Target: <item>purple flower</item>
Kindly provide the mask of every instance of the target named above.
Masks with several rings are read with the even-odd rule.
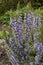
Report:
[[[40,55],[36,55],[35,58],[35,64],[40,64]]]
[[[41,26],[41,19],[39,14],[37,17],[36,15],[36,25],[39,29]]]
[[[25,34],[25,43],[29,43],[29,42],[31,38],[30,27],[28,27],[32,24],[31,23],[30,19],[31,21],[30,17],[29,19],[30,15],[28,12],[28,17],[26,13],[25,14],[24,19],[25,29],[26,33]],[[29,25],[29,24],[30,24],[30,25]]]
[[[29,65],[34,65],[34,63],[32,62],[30,62]]]
[[[22,17],[20,16],[19,15],[16,26],[18,34],[18,40],[19,44],[22,44],[23,42],[22,30],[21,21],[22,23]]]
[[[10,49],[10,51],[9,50],[7,51],[7,55],[9,59],[12,64],[12,65],[14,65],[14,63],[16,63],[16,65],[28,65],[29,64],[29,65],[34,65],[34,64],[36,65],[38,64],[41,65],[41,62],[40,63],[41,56],[43,52],[43,46],[42,43],[38,40],[38,37],[41,33],[40,34],[41,22],[40,22],[41,20],[40,20],[40,17],[38,16],[35,17],[34,14],[32,12],[29,12],[29,13],[25,13],[25,15],[24,15],[24,23],[23,22],[25,29],[24,28],[22,28],[22,17],[21,17],[21,14],[19,15],[17,20],[14,17],[11,17],[10,20],[11,21],[10,24],[14,33],[14,36],[15,38],[14,39],[12,37],[9,38],[8,39],[7,41],[10,43],[8,44],[9,46],[8,46],[8,49]],[[25,31],[25,34],[23,35],[23,31]],[[32,36],[33,36],[33,39],[32,39]],[[17,44],[16,44],[16,41],[17,41]],[[31,45],[31,42],[32,42],[32,45]],[[30,44],[28,44],[30,42]],[[32,60],[30,60],[32,58]],[[34,41],[33,41],[34,38]],[[33,46],[35,46],[33,47]],[[30,61],[32,61],[30,62]],[[24,30],[23,30],[24,29]],[[33,44],[34,43],[34,44]],[[33,61],[33,62],[32,62]]]

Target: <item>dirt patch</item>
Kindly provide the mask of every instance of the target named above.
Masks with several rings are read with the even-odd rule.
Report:
[[[0,25],[0,31],[1,31],[3,26],[2,25],[1,23]]]
[[[0,24],[0,31],[4,30],[7,31],[11,30],[10,26]]]

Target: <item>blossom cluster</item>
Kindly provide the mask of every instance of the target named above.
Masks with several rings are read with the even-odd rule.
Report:
[[[34,12],[27,12],[29,13],[25,13],[24,16],[24,20],[22,23],[22,15],[21,14],[19,15],[17,21],[16,18],[12,17],[10,17],[10,24],[14,33],[14,37],[12,39],[11,35],[10,37],[7,37],[7,41],[9,42],[8,47],[9,45],[9,49],[11,49],[13,53],[9,52],[7,52],[8,57],[12,63],[12,65],[15,65],[14,63],[16,63],[16,65],[38,65],[43,65],[43,44],[42,43],[38,38],[41,33],[40,31],[41,25],[41,20],[39,15],[38,15],[35,17],[33,13]],[[25,33],[23,38],[23,29],[24,29]],[[24,24],[24,28],[23,27],[22,29],[22,24]],[[16,42],[17,42],[17,43],[16,44]]]

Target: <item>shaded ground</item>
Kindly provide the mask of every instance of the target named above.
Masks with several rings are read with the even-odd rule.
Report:
[[[2,29],[2,24],[0,24],[0,32]]]
[[[4,25],[0,24],[0,31],[4,30],[9,31],[9,28],[11,27]]]

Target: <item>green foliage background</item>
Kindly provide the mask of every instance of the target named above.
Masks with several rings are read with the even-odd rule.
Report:
[[[9,26],[10,20],[10,16],[12,16],[12,15],[17,18],[20,12],[21,14],[22,12],[22,16],[24,16],[24,13],[30,11],[34,12],[35,16],[36,14],[40,14],[41,16],[41,21],[42,25],[41,30],[41,39],[43,43],[43,0],[0,0],[0,24],[2,24],[4,26],[6,25],[7,28],[8,26],[11,27]],[[3,32],[4,28],[3,28],[1,32],[0,30],[0,38],[4,38],[4,34],[6,33]],[[7,34],[10,32],[8,31],[6,32],[9,32],[5,34]]]
[[[21,7],[25,6],[28,2],[32,2],[31,3],[34,8],[38,8],[43,6],[43,0],[0,0],[0,14],[1,14],[6,11],[12,9],[12,10],[16,10],[17,6],[17,3],[20,2],[20,7]]]
[[[25,12],[32,11],[34,13],[34,15],[40,14],[40,17],[41,17],[41,23],[42,23],[41,30],[40,30],[41,31],[41,35],[39,36],[39,39],[41,39],[42,42],[43,44],[43,0],[0,0],[0,38],[2,40],[2,39],[6,39],[6,36],[10,35],[10,36],[13,35],[9,22],[10,23],[10,16],[14,16],[17,20],[19,13],[22,13],[22,17],[24,17],[24,14]],[[5,55],[3,59],[3,62],[0,62],[0,65],[7,65],[5,63],[7,61],[7,59],[5,59],[6,57]],[[35,53],[33,49],[33,53],[32,54],[34,54]],[[32,46],[33,42],[30,43]],[[31,57],[32,60],[34,59]],[[1,27],[3,27],[1,28]],[[6,46],[8,46],[6,45]],[[5,60],[4,59],[5,59]],[[3,62],[4,62],[4,63]],[[9,65],[9,64],[8,64]],[[11,64],[10,65],[11,65]]]

